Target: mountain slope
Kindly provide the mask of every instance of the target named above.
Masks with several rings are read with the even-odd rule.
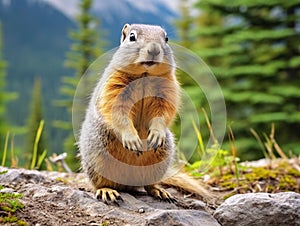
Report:
[[[63,67],[64,56],[70,45],[70,41],[67,37],[67,33],[70,28],[75,28],[74,23],[58,11],[43,2],[25,1],[11,0],[9,5],[5,5],[3,0],[0,3],[0,20],[2,21],[4,54],[5,59],[9,62],[8,71],[8,89],[19,93],[19,100],[11,104],[11,110],[9,115],[10,119],[20,125],[24,123],[24,115],[27,115],[29,97],[34,78],[38,76],[42,78],[43,84],[43,91],[47,110],[50,105],[51,100],[57,92],[60,84],[60,76],[67,71]],[[15,106],[23,106],[17,111],[12,111]]]
[[[51,126],[52,120],[71,120],[67,114],[61,109],[53,107],[52,101],[60,98],[59,89],[61,85],[61,77],[64,75],[72,75],[72,71],[65,69],[63,65],[65,54],[70,48],[71,42],[68,37],[68,32],[76,27],[74,19],[61,10],[54,6],[53,1],[63,3],[66,10],[70,5],[71,9],[77,1],[35,0],[0,0],[0,21],[2,22],[3,38],[3,55],[8,63],[7,74],[7,90],[19,92],[19,99],[9,104],[8,117],[12,125],[22,126],[26,123],[34,78],[39,77],[42,79],[42,85],[46,126],[48,136],[48,140],[55,140],[55,142],[48,142],[50,145],[50,151],[60,152],[62,149],[62,141],[64,134]],[[170,38],[175,37],[174,29],[171,25],[171,20],[176,17],[176,13],[174,12],[159,0],[153,0],[149,6],[144,8],[136,4],[136,1],[126,0],[122,1],[118,0],[111,0],[109,1],[94,1],[95,4],[92,12],[96,17],[100,18],[101,24],[100,32],[107,41],[107,49],[115,47],[119,44],[120,31],[125,23],[143,23],[158,24],[167,29]]]
[[[160,25],[166,29],[171,39],[176,37],[176,33],[172,24],[173,19],[178,17],[178,8],[179,0],[167,1],[169,0],[144,0],[140,1],[130,0],[114,0],[104,1],[94,0],[93,5],[93,14],[101,20],[101,30],[105,35],[106,39],[109,40],[109,44],[106,48],[116,47],[119,43],[120,31],[125,23],[144,23]],[[46,2],[56,8],[68,17],[74,19],[76,14],[78,11],[78,7],[77,7],[79,0],[66,0],[62,1],[58,0],[40,0]]]
[[[93,13],[100,19],[104,32],[108,33],[107,37],[111,40],[110,47],[116,47],[119,43],[121,33],[120,32],[122,28],[125,23],[137,23],[154,24],[159,25],[165,28],[170,38],[175,38],[176,34],[174,26],[172,26],[172,21],[178,16],[175,11],[167,7],[167,5],[162,3],[162,1],[155,0],[151,1],[134,1],[126,0],[122,1],[118,0],[112,0],[105,2],[99,1],[95,1]],[[140,6],[141,2],[145,4],[144,8]]]
[[[67,36],[68,31],[72,28],[75,28],[74,22],[57,10],[47,4],[39,1],[25,0],[21,1],[17,0],[11,0],[9,4],[4,4],[8,1],[0,1],[0,20],[2,24],[3,44],[3,55],[8,63],[7,72],[7,89],[19,93],[19,98],[8,105],[7,116],[13,126],[22,126],[26,124],[31,96],[33,82],[36,77],[40,77],[42,81],[42,96],[44,104],[43,108],[46,120],[45,124],[49,140],[57,140],[61,143],[60,139],[63,135],[58,131],[54,131],[51,127],[51,120],[62,118],[65,115],[62,110],[52,106],[53,99],[59,98],[60,78],[63,74],[70,73],[63,66],[65,54],[71,43]],[[24,136],[15,138],[16,145],[22,145]],[[55,142],[51,142],[50,149],[60,149],[60,145]]]

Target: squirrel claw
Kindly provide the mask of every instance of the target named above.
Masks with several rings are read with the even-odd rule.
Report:
[[[156,185],[148,185],[150,186],[145,186],[145,190],[146,190],[148,194],[160,200],[167,201],[167,202],[176,204],[177,202],[176,200],[170,193]]]
[[[109,188],[100,188],[102,189],[97,189],[95,196],[96,198],[101,200],[106,204],[108,205],[110,201],[114,203],[119,206],[118,200],[124,201],[120,195],[116,190]]]
[[[172,203],[176,204],[177,202],[177,200],[173,197],[172,196],[167,198],[166,197],[166,201],[170,202],[168,203]]]
[[[142,153],[142,142],[138,136],[137,135],[129,134],[127,134],[127,133],[123,135],[122,138],[123,147],[131,151],[134,151],[140,154]]]
[[[162,147],[164,145],[165,141],[165,136],[164,132],[157,130],[152,129],[152,130],[149,131],[147,140],[148,150],[154,149],[152,150],[156,151],[159,147]]]

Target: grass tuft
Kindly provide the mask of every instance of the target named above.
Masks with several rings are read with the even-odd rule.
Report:
[[[37,159],[38,145],[40,140],[44,125],[44,120],[41,120],[37,131],[34,143],[32,158],[31,165],[30,164],[30,169],[32,170],[36,168],[39,169],[41,165],[47,154],[47,150],[44,150],[41,156],[39,156],[38,162]]]
[[[300,192],[300,165],[299,158],[288,158],[275,139],[275,127],[273,123],[269,134],[264,133],[261,139],[255,130],[249,129],[258,142],[266,159],[266,166],[253,166],[243,163],[239,163],[239,159],[237,155],[237,150],[235,142],[234,134],[230,126],[228,128],[228,137],[231,151],[222,149],[217,142],[205,150],[204,148],[202,136],[200,130],[193,124],[199,143],[199,150],[198,152],[200,160],[186,166],[186,170],[193,176],[198,178],[205,177],[206,182],[216,191],[225,193],[223,197],[225,199],[237,193],[260,192],[266,192],[273,193],[283,191],[289,191]],[[207,164],[205,159],[200,158],[205,154],[209,154],[212,150],[217,151],[217,153],[213,161],[209,162],[210,166],[210,170],[205,175],[200,170],[203,164]],[[206,119],[208,128],[212,137],[214,137],[214,135],[206,114]]]
[[[6,161],[7,152],[8,146],[8,142],[10,133],[8,131],[6,134],[3,153],[2,161],[1,165],[4,166]]]

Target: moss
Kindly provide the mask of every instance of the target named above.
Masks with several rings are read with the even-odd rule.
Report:
[[[221,177],[223,181],[224,180],[232,180],[234,176],[233,175],[233,174],[228,173],[226,174],[225,174]]]
[[[283,175],[283,176],[279,178],[279,180],[278,185],[279,189],[284,189],[296,186],[296,181],[289,175]]]
[[[27,223],[24,221],[18,219],[17,217],[13,216],[8,216],[1,218],[0,216],[0,223],[15,223],[19,226],[27,226]]]
[[[0,210],[13,213],[17,210],[22,208],[25,206],[17,199],[20,198],[23,196],[20,194],[16,194],[0,193]]]
[[[3,174],[7,173],[7,170],[3,171],[2,172],[1,170],[0,175]]]
[[[223,181],[225,182],[221,182],[220,185],[225,188],[229,189],[233,189],[236,188],[236,183],[234,183],[231,181]]]
[[[223,175],[218,177],[214,178],[214,186],[219,186],[227,190],[231,190],[233,193],[228,194],[224,197],[225,199],[229,197],[234,194],[240,193],[255,192],[269,192],[271,193],[283,191],[289,191],[300,192],[299,183],[300,172],[293,168],[293,166],[286,162],[285,162],[273,168],[269,167],[257,167],[239,168],[240,177],[238,181],[234,172],[228,168],[225,170],[223,170]]]
[[[68,182],[68,179],[67,178],[57,177],[56,180],[57,182],[61,182],[65,184],[69,183]]]
[[[288,174],[296,177],[300,177],[300,171],[297,170],[293,168],[289,169],[288,170]]]
[[[225,200],[229,198],[234,195],[236,194],[234,192],[230,192],[232,193],[229,193],[225,195],[222,197],[224,201]]]
[[[0,218],[0,223],[15,223],[18,225],[27,225],[26,222],[23,221],[18,219],[17,217],[13,216],[13,212],[14,213],[18,210],[24,208],[24,206],[19,200],[20,197],[21,199],[23,195],[21,194],[8,193],[0,192],[0,209],[1,213]],[[1,185],[0,190],[4,188]]]
[[[266,184],[264,188],[264,191],[270,193],[268,192],[276,191],[276,187],[274,185],[270,184]],[[258,193],[260,190],[257,190]]]
[[[252,167],[251,170],[253,172],[247,173],[244,175],[246,179],[250,182],[264,180],[271,179],[275,179],[276,177],[276,173],[273,171],[269,169],[267,169],[263,167],[256,167],[258,168]]]

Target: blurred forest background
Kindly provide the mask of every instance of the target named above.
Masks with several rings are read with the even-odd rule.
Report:
[[[62,1],[69,7],[70,2],[76,2],[76,12],[69,14],[52,4],[50,0],[0,0],[1,37],[0,42],[0,161],[2,157],[4,148],[11,150],[18,156],[19,166],[27,167],[30,162],[38,128],[42,119],[45,123],[37,149],[39,156],[46,150],[47,156],[68,152],[67,162],[73,170],[79,170],[79,161],[76,157],[77,152],[72,127],[71,111],[73,98],[78,81],[90,64],[104,52],[118,45],[121,30],[124,23],[147,23],[161,25],[166,29],[171,40],[193,51],[207,63],[217,78],[224,94],[228,115],[227,124],[233,131],[235,144],[238,155],[242,160],[257,159],[263,157],[262,147],[253,134],[253,130],[263,139],[270,133],[271,125],[275,125],[275,137],[277,142],[287,155],[300,155],[300,4],[300,0],[281,1],[239,0],[230,3],[224,0],[195,0],[191,1],[179,0],[173,2],[174,6],[168,0],[142,1],[143,5],[128,0],[94,1],[90,0]],[[185,75],[178,78],[198,107],[202,135],[206,141],[209,134],[201,107],[209,111],[205,97],[195,91],[195,83]],[[224,148],[229,147],[229,142],[226,138],[223,144]],[[8,157],[6,165],[12,165]]]

